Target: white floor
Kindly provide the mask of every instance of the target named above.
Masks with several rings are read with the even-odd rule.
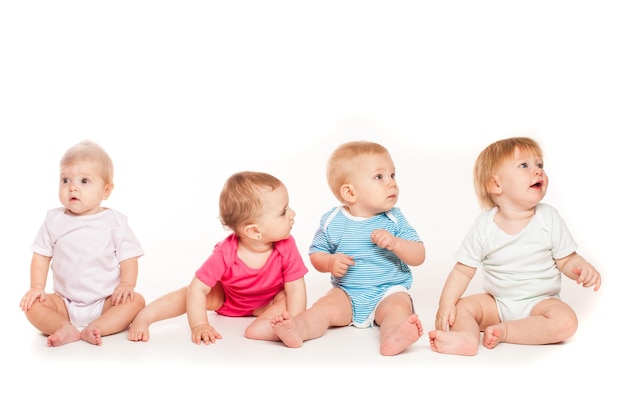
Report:
[[[2,415],[185,415],[336,415],[344,411],[351,415],[492,414],[507,415],[624,415],[622,378],[626,371],[622,330],[624,278],[623,158],[615,146],[624,140],[625,65],[620,53],[624,36],[623,13],[602,1],[564,5],[530,1],[510,9],[501,2],[411,3],[323,0],[310,7],[298,2],[119,2],[108,2],[106,7],[84,2],[3,2],[0,6],[0,92],[0,176],[3,182],[0,227],[4,287],[0,292]],[[395,161],[401,193],[399,206],[426,243],[427,262],[414,269],[413,299],[426,330],[432,329],[439,295],[457,247],[478,212],[470,175],[474,158],[490,141],[516,135],[534,136],[543,146],[550,185],[545,201],[558,208],[580,245],[580,253],[594,263],[603,274],[603,286],[597,294],[564,279],[562,296],[580,316],[579,331],[569,342],[553,346],[501,346],[469,358],[432,353],[426,336],[396,358],[378,355],[378,330],[336,329],[298,349],[246,339],[241,335],[250,319],[210,318],[225,338],[213,346],[192,345],[184,316],[153,325],[150,343],[129,343],[124,333],[107,337],[99,348],[83,342],[47,349],[45,339],[27,321],[17,305],[29,284],[30,245],[47,209],[57,206],[58,159],[68,146],[88,137],[103,144],[116,164],[115,189],[107,205],[126,213],[145,250],[137,288],[149,301],[188,282],[215,242],[226,235],[216,218],[218,193],[226,177],[238,170],[264,170],[284,180],[297,218],[293,233],[304,255],[323,212],[336,204],[324,180],[325,159],[339,142],[358,139],[377,140],[388,147]],[[311,269],[306,278],[311,303],[329,288],[328,278]],[[480,282],[473,282],[470,291],[480,291]]]

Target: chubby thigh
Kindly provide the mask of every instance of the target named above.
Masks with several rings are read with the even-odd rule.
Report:
[[[277,293],[269,303],[254,310],[253,315],[254,317],[272,318],[280,314],[287,309],[286,296],[285,291],[281,289],[281,291]]]
[[[456,309],[456,318],[455,323],[457,323],[465,317],[470,316],[478,325],[481,331],[482,331],[489,326],[497,324],[501,322],[496,301],[495,301],[494,297],[486,293],[479,294],[473,294],[462,298],[457,302]]]
[[[544,316],[544,317],[556,319],[571,323],[572,326],[577,326],[577,316],[573,309],[559,298],[555,297],[547,297],[537,302],[532,309],[530,313],[531,316]]]
[[[59,295],[55,293],[46,294],[46,298],[42,305],[55,311],[60,315],[69,321],[70,321],[69,313],[67,309],[66,303],[64,298]],[[35,302],[38,303],[38,301]]]

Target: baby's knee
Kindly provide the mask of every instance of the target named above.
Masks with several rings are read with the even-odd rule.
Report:
[[[482,311],[481,305],[471,298],[462,298],[457,301],[457,303],[455,307],[457,316],[464,313],[470,314],[473,317],[477,317],[478,312]]]
[[[244,330],[244,334],[245,338],[255,340],[262,340],[263,338],[263,334],[264,334],[259,328],[259,320],[257,319],[252,323]]]
[[[557,330],[557,334],[556,338],[562,341],[566,340],[573,336],[576,332],[578,327],[578,320],[576,314],[572,314],[563,317],[558,320]]]
[[[135,292],[133,301],[137,306],[138,308],[143,309],[146,305],[145,299],[140,293],[136,293]]]

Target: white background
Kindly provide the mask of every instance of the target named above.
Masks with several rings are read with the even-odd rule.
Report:
[[[624,224],[621,206],[624,177],[622,157],[625,109],[624,14],[615,2],[472,2],[275,1],[23,2],[0,4],[0,172],[5,185],[0,218],[5,289],[1,291],[4,399],[0,408],[30,411],[79,408],[95,415],[157,411],[166,412],[311,414],[336,411],[421,413],[428,410],[519,414],[593,411],[606,416],[622,410],[611,375],[624,373],[620,303],[623,273],[615,268],[623,249]],[[579,314],[580,327],[573,339],[559,346],[526,347],[503,345],[468,359],[431,353],[426,335],[401,356],[386,359],[377,354],[377,330],[337,329],[297,350],[242,338],[247,319],[211,318],[225,337],[216,346],[191,345],[184,317],[155,325],[150,343],[128,343],[125,333],[106,338],[100,348],[81,342],[55,349],[45,348],[45,340],[25,319],[17,304],[29,285],[30,245],[47,209],[57,206],[58,160],[67,147],[87,137],[100,143],[114,159],[116,188],[106,204],[126,213],[145,250],[137,288],[149,301],[188,282],[216,242],[226,235],[217,218],[217,198],[225,178],[238,170],[264,170],[280,177],[287,184],[296,218],[293,233],[304,256],[322,213],[337,203],[325,183],[325,159],[340,142],[359,139],[374,140],[387,146],[395,160],[401,195],[399,205],[427,245],[427,262],[414,270],[413,298],[427,330],[432,329],[439,291],[452,264],[452,255],[479,210],[472,188],[471,171],[475,156],[493,140],[520,135],[532,136],[542,144],[550,186],[545,202],[557,207],[580,245],[579,252],[598,267],[605,281],[597,294],[565,279],[563,295]],[[329,289],[328,279],[311,268],[307,278],[310,303]]]

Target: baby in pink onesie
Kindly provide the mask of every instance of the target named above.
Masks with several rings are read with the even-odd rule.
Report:
[[[244,330],[247,338],[261,340],[279,340],[271,326],[271,319],[285,309],[295,315],[306,309],[306,294],[304,276],[308,271],[291,234],[295,213],[290,207],[287,189],[282,182],[270,174],[259,172],[240,172],[231,176],[226,182],[220,195],[220,221],[233,232],[214,247],[213,252],[198,270],[189,285],[162,296],[145,307],[136,317],[129,330],[128,339],[132,341],[149,341],[149,325],[155,322],[187,313],[192,342],[210,344],[221,338],[220,333],[209,324],[207,311],[213,311],[222,315],[236,317],[253,316],[257,318]]]

